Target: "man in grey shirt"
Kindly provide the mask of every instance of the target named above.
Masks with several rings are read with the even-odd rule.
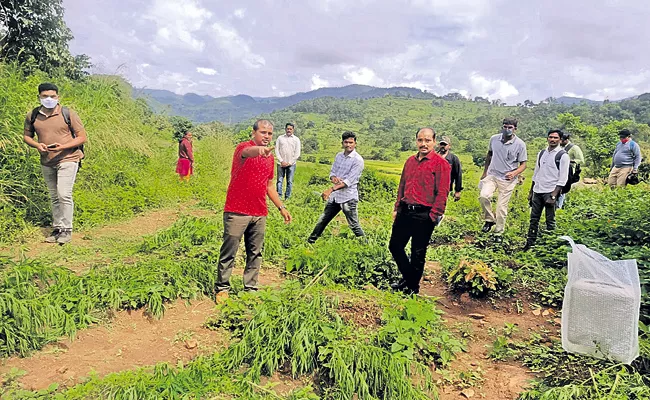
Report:
[[[530,222],[525,250],[533,246],[537,238],[541,215],[543,210],[545,210],[546,216],[546,226],[548,231],[555,230],[555,203],[564,186],[566,185],[569,175],[570,157],[567,152],[562,149],[560,145],[560,141],[563,134],[561,130],[550,130],[547,136],[548,148],[541,151],[538,155],[533,177],[533,182],[528,197],[529,204],[531,208]]]
[[[293,183],[297,161],[300,156],[301,150],[301,143],[299,139],[294,133],[295,125],[288,122],[285,126],[285,134],[281,136],[276,140],[275,153],[277,160],[277,192],[281,198],[283,191],[283,182],[286,176],[286,184],[285,201],[291,197]]]
[[[495,224],[495,241],[501,241],[505,225],[509,201],[518,181],[517,177],[526,169],[527,154],[526,145],[515,133],[517,129],[517,120],[513,118],[504,118],[501,132],[491,137],[489,147],[486,158],[484,171],[479,184],[480,195],[479,200],[483,211],[485,224],[482,228],[483,232],[489,232]],[[499,193],[496,206],[496,213],[492,211],[491,199],[497,189]]]
[[[631,131],[624,129],[619,132],[620,141],[617,144],[612,157],[612,161],[611,170],[608,179],[608,183],[611,188],[626,186],[628,176],[633,175],[638,173],[638,169],[642,160],[642,156],[640,150],[639,145],[631,139]]]

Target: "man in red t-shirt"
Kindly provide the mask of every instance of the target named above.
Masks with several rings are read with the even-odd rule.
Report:
[[[394,221],[389,245],[389,249],[403,277],[401,281],[392,285],[393,289],[403,291],[408,294],[415,294],[419,292],[420,281],[423,274],[426,252],[432,233],[445,211],[447,197],[450,189],[450,180],[451,168],[448,162],[437,154],[434,150],[436,145],[435,134],[433,128],[422,128],[416,134],[418,154],[410,157],[406,162],[400,180],[397,199],[394,209],[393,216]],[[411,259],[405,253],[405,246],[411,239]]]
[[[261,263],[266,221],[268,213],[266,201],[267,195],[279,211],[287,224],[292,220],[291,216],[279,197],[274,182],[274,168],[273,147],[268,147],[273,135],[273,124],[267,120],[258,120],[253,124],[252,140],[238,145],[234,153],[230,179],[224,210],[224,228],[223,243],[221,247],[216,284],[216,301],[219,302],[227,298],[230,287],[230,279],[240,241],[244,237],[246,253],[246,264],[243,276],[244,290],[256,290]]]

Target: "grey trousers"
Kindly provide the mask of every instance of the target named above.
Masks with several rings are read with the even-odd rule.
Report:
[[[53,228],[63,230],[71,231],[73,227],[73,216],[74,206],[72,194],[78,168],[78,162],[65,162],[53,167],[42,166],[42,171],[48,190],[51,203],[52,212]]]
[[[230,277],[235,263],[235,259],[242,236],[244,237],[244,241],[246,253],[246,263],[243,276],[244,290],[253,290],[257,289],[259,271],[261,266],[266,222],[266,217],[260,217],[250,216],[232,213],[224,213],[224,228],[223,243],[220,250],[220,255],[217,274],[216,287],[217,292],[230,290]]]

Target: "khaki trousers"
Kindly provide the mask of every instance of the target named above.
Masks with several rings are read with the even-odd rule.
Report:
[[[488,176],[480,182],[481,186],[479,199],[483,212],[485,221],[488,222],[496,223],[495,233],[502,234],[505,228],[505,224],[508,211],[508,207],[509,201],[516,186],[518,180],[514,179],[510,181],[499,179],[493,176]],[[498,195],[496,207],[496,213],[492,212],[491,200],[494,194],[498,189]]]
[[[626,180],[628,176],[632,171],[634,167],[613,167],[609,174],[608,181],[609,186],[613,188],[616,187],[626,187]]]
[[[242,236],[244,237],[244,241],[246,253],[246,263],[243,276],[244,289],[249,290],[253,290],[257,289],[259,271],[261,266],[266,221],[266,217],[259,217],[230,213],[224,213],[224,228],[223,243],[221,247],[216,282],[216,291],[229,291],[230,287],[230,277],[235,263],[235,259]]]

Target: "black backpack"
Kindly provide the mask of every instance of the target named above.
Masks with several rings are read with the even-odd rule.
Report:
[[[579,175],[581,170],[579,164],[575,164],[576,168],[573,167],[570,162],[567,181],[564,187],[562,188],[561,193],[565,194],[569,192],[572,184],[579,181],[580,177]],[[564,150],[560,150],[555,157],[555,164],[557,169],[560,170],[560,161],[563,155],[568,153]],[[541,150],[538,155],[537,165],[540,166],[541,158],[544,151],[545,150]],[[577,170],[577,175],[575,174]]]
[[[76,135],[73,128],[72,128],[70,116],[70,111],[68,107],[63,107],[62,105],[61,110],[61,115],[63,116],[64,120],[68,126],[70,132],[73,139],[76,138]],[[35,130],[34,124],[40,111],[41,107],[39,106],[32,110],[30,122],[31,124],[31,132],[33,135],[36,131]],[[77,148],[85,155],[84,148],[83,144]],[[81,161],[79,161],[79,168],[81,168]]]
[[[569,181],[567,182],[575,183],[579,182],[581,178],[581,165],[575,162],[571,161],[570,164]],[[576,146],[572,143],[570,143],[563,149],[568,153],[570,149],[574,146]]]

